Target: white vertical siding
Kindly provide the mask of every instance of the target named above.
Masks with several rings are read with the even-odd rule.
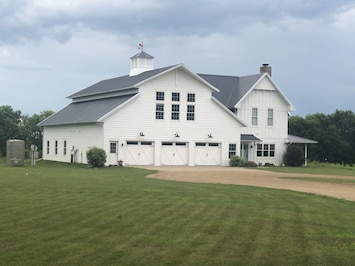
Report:
[[[76,151],[76,162],[81,163],[87,163],[86,152],[88,148],[94,146],[98,147],[103,148],[103,133],[101,125],[93,124],[87,124],[83,125],[61,126],[56,126],[44,127],[43,148],[43,159],[64,162],[71,162],[71,150],[73,146]],[[55,154],[55,141],[58,141],[58,149],[57,154]],[[67,143],[66,156],[64,153],[64,141],[68,142]],[[50,144],[49,152],[47,155],[47,140]]]
[[[241,129],[243,134],[253,134],[263,140],[262,143],[269,144],[275,144],[275,157],[256,157],[256,145],[253,149],[249,149],[249,153],[254,153],[249,156],[255,159],[255,162],[263,164],[268,163],[273,163],[277,165],[282,164],[282,157],[286,147],[285,143],[288,133],[288,113],[290,106],[281,95],[279,92],[267,78],[264,78],[258,85],[244,100],[238,107],[238,117],[249,126]],[[251,126],[252,112],[252,108],[258,108],[258,126]],[[268,109],[273,109],[273,126],[268,126],[267,122],[268,118]]]
[[[228,165],[228,143],[235,143],[240,144],[240,123],[212,100],[211,96],[212,90],[180,69],[177,69],[146,83],[139,88],[139,96],[127,105],[124,106],[117,112],[105,120],[104,127],[104,142],[106,147],[110,139],[119,139],[121,144],[119,147],[119,158],[124,157],[125,142],[128,140],[149,141],[155,141],[155,164],[160,165],[160,153],[162,141],[180,141],[189,143],[189,161],[188,165],[193,165],[193,157],[191,149],[195,146],[195,142],[208,142],[221,143],[222,154],[221,165]],[[156,102],[156,91],[165,91],[164,108],[164,120],[155,120]],[[180,120],[171,120],[171,104],[180,104]],[[189,121],[186,118],[187,104],[195,104],[195,121]],[[172,102],[171,97],[172,92],[176,92],[180,93],[180,102]],[[187,103],[187,93],[195,93],[195,103]],[[144,137],[139,136],[140,131],[144,133]],[[180,137],[176,138],[174,133],[178,133]],[[208,138],[208,134],[212,134],[213,138]]]

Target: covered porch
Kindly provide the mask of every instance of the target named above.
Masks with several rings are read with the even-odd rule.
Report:
[[[240,155],[241,158],[246,161],[255,161],[256,158],[254,158],[255,155],[256,154],[251,152],[251,149],[254,149],[255,145],[260,142],[262,142],[262,140],[254,135],[252,134],[241,134],[241,138]]]
[[[307,166],[308,154],[308,144],[316,144],[319,142],[314,140],[313,140],[302,137],[289,134],[288,133],[288,137],[285,142],[285,143],[290,145],[293,144],[304,144],[304,154],[305,160],[304,165]]]

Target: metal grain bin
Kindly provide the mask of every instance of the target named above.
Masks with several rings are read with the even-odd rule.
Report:
[[[24,166],[25,156],[25,141],[23,140],[18,140],[14,139],[12,140],[8,140],[7,143],[6,162],[7,166]]]

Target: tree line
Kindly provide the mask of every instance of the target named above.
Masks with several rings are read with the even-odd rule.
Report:
[[[42,139],[43,131],[41,127],[37,126],[37,124],[54,113],[53,111],[49,110],[42,111],[40,114],[35,114],[31,116],[23,115],[21,111],[15,110],[10,106],[4,105],[6,106],[0,106],[0,157],[4,157],[6,154],[6,144],[7,140],[12,139],[18,139],[25,140],[25,147],[26,151],[30,151],[30,145],[36,145],[42,151]]]
[[[297,116],[289,117],[289,133],[295,135],[319,141],[318,144],[313,144],[308,146],[308,156],[309,160],[314,161],[345,164],[352,165],[355,163],[355,114],[351,111],[345,111],[337,110],[332,114],[325,114],[319,113],[308,115],[304,118]]]

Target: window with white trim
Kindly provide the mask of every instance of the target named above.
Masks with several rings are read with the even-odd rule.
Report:
[[[110,142],[110,154],[116,154],[117,152],[117,142]]]
[[[193,93],[188,93],[187,96],[187,102],[195,102],[195,94]]]
[[[257,157],[275,157],[275,144],[257,144]]]
[[[230,158],[235,155],[236,155],[236,146],[238,145],[234,144],[229,144],[229,154],[228,158]]]
[[[172,104],[172,108],[171,117],[172,120],[179,120],[179,105],[177,104]]]
[[[195,120],[195,106],[193,105],[187,105],[187,120]]]
[[[268,126],[273,126],[273,109],[268,109],[267,125]]]
[[[172,101],[180,101],[180,93],[176,92],[173,92],[172,95]]]
[[[55,144],[55,153],[57,156],[58,152],[58,142],[56,139]]]
[[[252,108],[252,124],[253,126],[257,126],[258,124],[258,109],[256,108]]]
[[[157,102],[156,107],[156,118],[157,120],[161,120],[164,119],[164,104],[158,104]]]
[[[65,140],[63,144],[63,155],[66,155],[67,153],[67,141]]]
[[[164,101],[164,92],[158,91],[156,93],[156,100],[159,101]]]
[[[50,152],[50,141],[47,141],[47,154],[51,153]]]

